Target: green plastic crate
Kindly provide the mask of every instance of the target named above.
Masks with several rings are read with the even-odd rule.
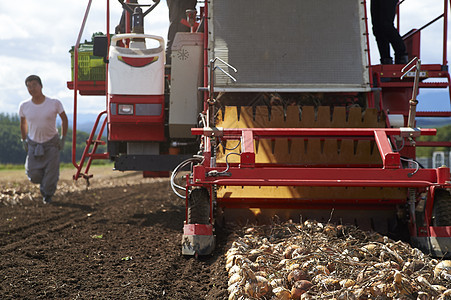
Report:
[[[102,57],[94,56],[93,53],[93,45],[88,43],[80,44],[78,54],[78,80],[83,81],[104,81],[106,69],[105,68],[105,64]],[[71,76],[72,82],[74,79],[74,46],[69,52],[71,53]]]

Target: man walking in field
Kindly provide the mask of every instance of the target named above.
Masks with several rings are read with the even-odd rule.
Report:
[[[40,78],[35,75],[31,75],[26,78],[25,83],[29,92],[31,99],[21,102],[19,108],[20,123],[22,142],[27,155],[25,166],[26,173],[30,181],[40,185],[40,189],[44,203],[49,203],[56,190],[59,177],[60,150],[63,149],[68,127],[68,120],[61,102],[59,100],[46,97],[42,92],[42,83]],[[56,120],[58,114],[62,120],[61,136],[59,136],[56,126]]]

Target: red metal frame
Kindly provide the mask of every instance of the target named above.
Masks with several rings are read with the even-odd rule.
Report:
[[[82,176],[86,178],[93,177],[88,174],[93,159],[109,159],[109,153],[96,153],[98,145],[106,143],[101,140],[101,138],[107,123],[107,118],[104,118],[101,128],[95,140],[93,140],[96,131],[102,115],[106,114],[106,111],[102,111],[98,116],[88,139],[86,142],[87,144],[82,155],[79,165],[78,165],[76,174],[74,176],[75,181]],[[82,169],[84,165],[86,158],[88,158],[87,164],[83,173],[82,174]],[[89,153],[89,150],[92,145],[93,147]]]
[[[418,230],[418,236],[421,237],[429,237],[427,236],[436,237],[447,237],[451,236],[451,226],[440,226],[432,227],[434,226],[431,226],[427,227],[419,227]]]
[[[443,29],[444,33],[443,44],[443,56],[442,65],[447,65],[447,44],[448,26],[448,0],[444,0],[444,18]]]
[[[394,136],[401,136],[404,140],[422,135],[435,135],[435,129],[410,130],[395,128],[271,128],[225,129],[194,128],[192,134],[201,135],[204,151],[202,164],[194,166],[191,176],[187,176],[186,203],[187,208],[190,187],[206,187],[213,196],[213,186],[297,186],[320,187],[393,187],[414,188],[418,191],[427,192],[427,199],[425,213],[425,225],[416,228],[416,224],[411,224],[411,234],[421,236],[451,236],[451,227],[434,227],[430,226],[435,188],[451,188],[449,168],[427,169],[402,169],[401,164],[401,154],[393,150],[389,140]],[[375,141],[383,164],[374,166],[366,166],[352,165],[352,167],[338,166],[289,166],[281,164],[256,164],[254,140],[261,139],[273,139],[278,137],[295,138],[303,138],[370,139]],[[219,202],[230,207],[248,207],[252,205],[264,208],[323,207],[333,207],[351,209],[358,203],[358,208],[377,209],[387,209],[396,205],[406,203],[408,199],[333,199],[333,205],[330,199],[277,199],[263,200],[254,198],[238,199],[223,199]],[[393,95],[387,96],[389,101],[398,96],[404,99],[413,86],[413,81],[407,78],[403,81],[397,80],[401,75],[401,66],[371,65],[369,46],[369,35],[366,36],[370,83],[372,88],[380,88],[380,108],[387,112],[383,105],[384,93]],[[74,88],[74,111],[73,140],[76,141],[77,92],[99,94],[108,90],[106,81],[102,89],[94,82],[78,83],[78,48],[92,1],[89,1],[74,51],[74,83],[67,86]],[[447,48],[448,0],[444,0],[444,13],[433,21],[443,17],[444,21],[442,64],[422,65],[422,71],[427,72],[427,77],[446,78],[448,82],[432,83],[421,82],[420,87],[435,87],[442,88],[450,86],[450,76],[444,68],[447,63]],[[212,139],[241,140],[240,162],[232,164],[216,164],[211,143]],[[93,150],[88,154],[89,145],[85,150],[79,165],[75,160],[75,142],[73,146],[72,161],[77,170],[75,178],[79,178],[85,159],[89,157],[86,170],[82,176],[86,176],[93,158],[107,158],[108,154],[94,154],[106,124],[105,118],[97,140],[93,141],[95,130],[104,111],[98,117],[88,142],[94,145]],[[205,115],[209,107],[208,98],[215,96],[208,94],[209,73],[208,16],[208,0],[204,5],[203,13],[204,23],[204,111]],[[184,224],[185,235],[212,235],[211,225]],[[412,37],[412,49],[419,54],[418,35]],[[375,107],[374,91],[368,93],[368,103],[370,107]],[[431,112],[430,115],[441,116],[451,116],[451,112]],[[407,110],[402,107],[397,111],[391,108],[390,113],[407,114]],[[212,196],[210,200],[210,223],[213,223],[213,213]],[[413,145],[407,145],[409,157],[414,157]],[[107,28],[109,28],[109,0],[107,0]],[[133,118],[132,125],[140,126],[140,119]],[[129,128],[121,134],[133,135],[133,130]],[[426,113],[418,112],[417,116],[430,116]],[[367,17],[366,0],[364,1],[366,22]],[[417,145],[427,146],[429,144],[417,142]],[[109,29],[106,36],[110,42]],[[110,115],[109,117],[113,122],[115,117]],[[398,27],[400,23],[398,7]],[[422,28],[411,34],[419,33]],[[368,23],[365,22],[368,34]],[[127,17],[127,31],[129,26]]]
[[[211,193],[213,186],[268,186],[341,187],[345,188],[360,187],[401,188],[414,188],[418,191],[428,191],[428,195],[424,214],[426,226],[420,227],[412,219],[409,225],[411,236],[442,237],[450,237],[451,227],[432,227],[430,224],[435,188],[451,188],[450,175],[450,168],[442,167],[435,169],[402,169],[398,153],[392,151],[388,137],[395,135],[409,137],[409,133],[402,129],[384,128],[278,128],[224,129],[194,128],[191,132],[196,135],[203,135],[205,143],[205,149],[211,149],[210,139],[241,140],[240,162],[237,164],[212,166],[212,153],[207,150],[204,154],[203,164],[194,166],[191,177],[187,177],[187,187],[201,186],[209,188]],[[382,166],[369,168],[349,167],[324,167],[317,168],[298,166],[273,166],[255,164],[254,139],[278,137],[305,138],[319,138],[328,137],[361,139],[374,138],[379,150],[383,162]],[[231,208],[242,208],[257,207],[261,209],[339,209],[352,210],[356,209],[375,210],[394,210],[397,205],[407,204],[407,197],[386,199],[372,198],[299,199],[295,198],[285,199],[281,198],[267,199],[248,197],[244,198],[217,198],[217,206]],[[424,129],[419,131],[415,131],[416,135],[432,135],[436,134],[436,129]]]
[[[406,135],[402,129],[340,128],[263,128],[241,129],[219,129],[197,128],[191,130],[194,135],[203,135],[207,144],[205,149],[210,149],[210,138],[241,140],[240,163],[228,166],[220,165],[211,167],[211,151],[204,152],[204,161],[202,165],[194,166],[192,174],[187,182],[187,186],[199,186],[208,187],[211,191],[213,186],[295,186],[318,187],[396,187],[426,189],[437,186],[444,187],[450,187],[450,168],[426,169],[401,169],[399,154],[391,150],[388,137],[395,135]],[[384,164],[376,168],[341,167],[325,167],[315,168],[309,167],[277,166],[259,165],[255,163],[254,139],[269,138],[282,136],[295,138],[304,137],[312,137],[365,138],[372,137],[376,142]],[[256,207],[263,208],[320,208],[325,209],[333,207],[337,209],[385,209],[392,208],[399,204],[405,204],[407,199],[333,199],[254,199],[250,198],[242,199],[233,199],[224,198],[216,200],[221,207],[238,208]],[[426,129],[416,134],[431,135],[435,134],[436,129]]]
[[[391,128],[387,117],[387,128],[251,128],[247,129],[193,128],[191,134],[202,136],[203,154],[204,159],[202,164],[194,166],[190,177],[187,176],[187,189],[200,186],[208,188],[212,192],[214,186],[264,186],[347,187],[414,188],[417,193],[427,191],[428,195],[425,213],[426,227],[417,227],[412,216],[410,227],[412,236],[421,235],[421,231],[426,231],[425,236],[451,236],[451,227],[438,228],[429,226],[433,204],[435,188],[451,188],[450,169],[445,167],[436,169],[406,169],[401,166],[401,155],[415,158],[415,147],[408,140],[423,135],[436,135],[436,129],[413,129],[409,131],[405,129]],[[328,138],[361,140],[367,138],[375,141],[383,164],[372,166],[353,165],[349,166],[338,166],[322,165],[318,166],[271,164],[258,164],[255,160],[254,140],[281,138],[312,138],[321,139]],[[362,199],[268,199],[254,198],[247,196],[243,200],[238,196],[231,198],[224,197],[216,199],[219,206],[233,208],[257,207],[262,208],[310,208],[377,209],[393,209],[396,205],[407,204],[407,195],[401,199],[390,199],[386,200],[366,198]],[[400,65],[380,65],[372,66],[370,61],[369,36],[366,36],[370,83],[373,88],[380,88],[379,99],[380,108],[387,114],[387,109],[384,105],[384,92],[388,92],[387,101],[404,99],[408,102],[413,86],[413,78],[406,77],[403,82],[399,79],[402,75]],[[421,71],[426,73],[425,78],[445,78],[448,82],[420,82],[420,88],[428,87],[443,88],[450,86],[450,76],[444,67],[446,63],[447,17],[447,0],[445,0],[444,27],[444,40],[443,64],[422,65]],[[212,152],[212,141],[229,140],[241,140],[240,158],[239,163],[217,163]],[[205,27],[204,41],[205,45],[204,58],[204,113],[207,113],[209,105],[208,100],[215,95],[208,95],[208,28]],[[411,54],[420,55],[419,34],[424,27],[411,33]],[[394,150],[390,142],[394,136],[401,136],[406,144],[402,154]],[[390,113],[401,114],[407,117],[408,105],[390,106]],[[451,116],[451,112],[418,112],[417,116]],[[368,107],[376,106],[373,91],[368,94]],[[208,2],[205,2],[205,15],[208,19]],[[416,146],[430,146],[425,142],[417,142]],[[363,1],[366,21],[366,1]],[[400,23],[398,6],[398,29]],[[446,145],[451,146],[451,141]],[[368,33],[368,22],[366,28]]]
[[[74,94],[73,122],[72,149],[72,162],[77,170],[74,179],[76,180],[82,176],[87,179],[90,177],[88,173],[93,159],[108,159],[108,153],[95,153],[99,144],[105,144],[101,139],[104,130],[106,126],[106,117],[104,120],[96,140],[93,140],[96,130],[101,118],[105,111],[100,113],[97,118],[79,163],[77,163],[76,158],[77,116],[78,92],[82,95],[99,95],[102,90],[107,90],[107,82],[101,81],[98,86],[96,82],[80,82],[78,79],[78,54],[81,38],[83,34],[86,22],[91,8],[92,0],[89,0],[84,16],[74,49],[74,78],[73,82],[68,82],[67,85],[69,88],[73,88]],[[107,28],[109,28],[109,0],[107,0]],[[82,173],[83,166],[86,159],[88,159],[88,161],[84,172]],[[93,147],[90,153],[89,150],[92,145]],[[107,35],[109,41],[109,32]],[[102,87],[99,86],[103,83]]]
[[[79,33],[74,49],[74,101],[73,124],[73,133],[72,156],[72,161],[73,165],[78,169],[82,167],[76,162],[76,145],[75,140],[76,142],[77,110],[77,103],[78,81],[78,55],[81,38],[83,33],[84,29],[89,13],[92,2],[92,0],[89,0],[85,13]]]
[[[203,40],[204,50],[204,99],[203,112],[205,115],[208,109],[208,94],[209,72],[208,68],[209,64],[208,51],[209,51],[208,26],[208,4],[207,0],[204,4],[204,17],[203,15],[204,20],[203,24],[204,28]]]
[[[450,175],[450,168],[442,167],[435,169],[402,169],[400,162],[400,154],[392,150],[388,137],[393,136],[409,137],[410,133],[398,128],[270,128],[226,129],[192,128],[192,134],[204,136],[205,149],[211,149],[210,139],[241,140],[240,164],[212,166],[211,152],[207,150],[204,154],[203,164],[194,166],[191,177],[187,177],[187,187],[201,186],[208,187],[211,193],[213,186],[264,186],[349,187],[408,188],[414,188],[420,191],[428,191],[428,198],[425,213],[426,227],[417,227],[417,223],[411,222],[409,226],[412,236],[443,237],[450,237],[451,227],[431,227],[430,222],[435,188],[451,188]],[[285,166],[272,166],[255,164],[255,158],[254,139],[281,137],[295,138],[322,138],[326,137],[362,139],[373,138],[377,145],[383,162],[382,166],[369,168],[349,167],[345,168],[335,167],[322,167],[318,168]],[[243,199],[239,198],[221,198],[216,200],[219,206],[230,208],[247,208],[252,207],[276,209],[343,209],[392,210],[398,205],[407,204],[407,197],[387,199],[370,198],[358,199],[299,199],[293,198],[287,199],[273,198],[275,199],[247,198]],[[424,129],[419,131],[413,131],[417,135],[435,135],[436,129]]]
[[[136,124],[124,123],[120,123],[110,123],[108,127],[109,128],[108,137],[109,141],[154,141],[159,142],[167,140],[164,134],[164,124],[148,124],[148,121],[146,124],[134,123]]]
[[[78,90],[80,95],[105,95],[105,90],[106,92],[105,86],[106,82],[104,81],[79,81],[77,85]],[[72,90],[72,88],[73,90],[75,85],[73,81],[71,82],[67,82],[67,87]]]
[[[426,170],[420,170],[414,174],[415,179],[422,178],[418,181],[404,178],[413,170],[400,169],[400,154],[393,151],[388,138],[390,136],[398,136],[409,137],[413,135],[436,135],[436,129],[408,130],[397,128],[259,128],[233,129],[223,128],[219,129],[201,128],[192,128],[192,134],[219,138],[225,140],[231,139],[236,140],[241,140],[241,146],[240,163],[238,167],[231,167],[234,171],[234,177],[206,179],[202,172],[209,172],[218,167],[210,167],[210,160],[211,154],[207,149],[202,171],[194,169],[194,182],[199,183],[203,181],[221,185],[304,185],[306,180],[313,186],[338,186],[342,185],[355,186],[410,186],[423,187],[429,185],[425,182],[437,183],[433,176],[429,175],[424,178],[417,176],[418,172],[425,175]],[[333,169],[329,168],[307,168],[283,167],[257,168],[255,161],[254,139],[275,137],[308,138],[328,138],[332,137],[342,139],[346,138],[359,139],[374,138],[382,160],[382,168],[364,168],[360,169],[344,168]],[[258,170],[255,174],[249,173],[249,169]],[[270,170],[276,174],[266,173]],[[386,172],[391,168],[393,172]],[[309,178],[307,179],[295,179],[297,178]]]
[[[373,87],[381,88],[380,97],[380,109],[391,114],[402,114],[406,119],[408,114],[408,106],[407,102],[399,101],[401,99],[409,99],[411,91],[413,88],[413,77],[405,77],[403,81],[399,79],[403,74],[401,71],[403,65],[376,65],[371,67],[370,72],[374,77]],[[418,29],[413,29],[404,36],[410,59],[416,57],[420,58],[420,35],[422,30],[443,17],[443,43],[442,64],[425,64],[421,65],[419,88],[447,88],[449,93],[450,102],[451,104],[451,81],[447,66],[447,52],[448,0],[444,0],[444,8],[443,13],[425,25]],[[451,117],[451,111],[420,111],[416,112],[416,117]],[[451,144],[445,140],[441,142],[417,142],[416,146],[427,147],[449,147]],[[446,82],[426,82],[425,79],[434,79],[432,78],[446,79]],[[397,26],[399,30],[400,23],[399,4],[397,10]],[[410,157],[415,157],[415,149],[409,149]],[[405,1],[401,1],[400,4]]]
[[[407,187],[424,188],[435,184],[442,185],[446,185],[449,178],[440,177],[437,169],[420,169],[415,174],[415,169],[402,169],[392,170],[369,168],[285,168],[281,167],[277,168],[249,168],[229,167],[229,176],[212,176],[206,177],[200,173],[203,172],[208,173],[219,168],[202,167],[197,166],[193,173],[193,186],[201,185],[205,184],[210,185],[233,186],[288,186],[331,187]]]

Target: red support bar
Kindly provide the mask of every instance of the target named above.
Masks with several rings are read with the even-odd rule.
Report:
[[[443,35],[443,56],[442,65],[445,66],[447,65],[447,42],[448,22],[448,1],[450,0],[444,0],[444,12]]]
[[[104,81],[79,81],[77,85],[77,89],[80,95],[106,95],[106,82]],[[70,89],[74,89],[74,81],[70,81],[66,83],[68,88]]]
[[[389,142],[386,132],[382,130],[375,130],[374,132],[375,138],[383,164],[384,168],[393,169],[399,168],[400,166],[400,157],[399,153],[392,152],[392,148]]]
[[[256,179],[250,179],[243,178],[239,179],[216,179],[212,181],[207,181],[202,183],[208,184],[212,184],[226,186],[298,186],[321,187],[393,187],[416,188],[425,188],[431,185],[432,183],[428,181],[415,181],[393,180],[391,181],[367,179],[369,180],[343,180],[339,179],[319,180],[302,179],[280,180]]]
[[[191,130],[193,135],[215,136],[224,139],[236,139],[240,135],[243,143],[242,147],[241,162],[243,166],[253,167],[255,163],[255,158],[253,142],[254,137],[268,138],[275,137],[336,137],[341,139],[346,138],[351,138],[362,139],[370,137],[375,139],[382,159],[384,168],[391,169],[395,169],[400,167],[400,157],[399,153],[393,151],[388,139],[388,135],[396,135],[405,137],[409,137],[413,134],[418,135],[436,135],[436,129],[423,129],[387,128],[383,129],[377,128],[247,128],[243,129],[223,128],[192,128]]]
[[[213,235],[213,226],[210,224],[185,224],[183,234],[186,235]]]
[[[77,102],[78,80],[78,53],[81,39],[89,13],[92,2],[92,0],[89,0],[85,13],[81,27],[79,33],[74,49],[74,100],[73,123],[73,133],[72,140],[73,138],[72,149],[72,162],[75,167],[79,169],[79,166],[76,162],[76,136],[77,114]]]
[[[441,141],[421,141],[417,141],[416,144],[417,147],[451,147],[451,142]]]
[[[205,90],[203,93],[203,97],[204,101],[203,106],[203,114],[204,112],[205,114],[208,109],[208,93],[209,77],[209,73],[208,69],[209,63],[208,64],[209,58],[209,42],[208,15],[209,11],[208,6],[209,1],[205,1],[204,8],[203,24],[204,28],[203,41],[203,47],[204,47],[203,51],[204,73],[203,75],[204,81],[203,83]]]
[[[443,177],[439,180],[445,184],[449,179],[449,167],[439,175],[435,169],[422,169],[418,170],[410,169],[356,168],[284,168],[280,167],[268,168],[264,167],[260,168],[239,168],[229,167],[230,177],[206,177],[205,180],[197,180],[200,178],[193,178],[194,185],[211,185],[213,184],[223,186],[286,186],[351,187],[426,187],[439,184],[438,175]],[[215,168],[206,168],[207,173]],[[448,170],[448,176],[442,175]]]
[[[210,216],[209,220],[210,224],[213,224],[214,222],[214,210],[213,205],[214,207],[213,202],[213,190],[214,190],[212,186],[211,185],[209,190],[210,200],[209,198],[210,206]]]
[[[398,88],[411,88],[413,87],[413,83],[405,82],[381,82],[380,87],[385,88],[385,87]],[[447,88],[449,87],[449,83],[447,82],[420,82],[419,84],[419,88]]]
[[[450,169],[447,167],[437,167],[439,168],[435,169],[437,173],[437,182],[442,185],[449,183],[450,179]]]
[[[87,174],[93,159],[109,159],[109,153],[95,153],[97,149],[98,145],[102,143],[101,138],[107,123],[107,118],[105,118],[96,140],[94,142],[93,138],[101,117],[106,111],[101,112],[98,116],[87,143],[79,163],[76,162],[76,149],[77,115],[77,96],[79,92],[82,95],[105,95],[107,90],[108,85],[107,81],[99,81],[79,82],[78,77],[78,52],[80,43],[91,6],[92,0],[89,0],[78,36],[74,49],[74,78],[73,82],[68,82],[67,85],[69,88],[74,90],[74,100],[73,123],[72,162],[77,170],[76,174],[73,176],[75,180],[79,179],[86,157],[88,160],[85,171],[82,175],[85,177],[89,177]],[[106,17],[108,45],[110,40],[109,28],[110,24],[110,1],[107,0]],[[92,152],[88,153],[89,149],[92,144],[93,146]],[[108,63],[106,66],[106,74],[108,71]]]
[[[88,155],[89,157],[88,162],[85,169],[85,173],[86,175],[89,171],[93,159],[108,159],[109,157],[109,153],[105,153],[99,154],[96,153],[98,145],[104,143],[101,139],[105,128],[107,123],[107,117],[105,117],[105,118],[100,129],[96,140],[88,140],[88,142],[86,147],[88,150],[93,143],[93,147],[91,151]],[[93,130],[93,132],[95,132],[99,123],[100,119],[103,114],[106,114],[106,111],[105,111],[98,115]]]
[[[107,153],[92,153],[94,154],[89,154],[89,157],[93,159],[107,159],[109,158],[109,154]]]
[[[422,237],[426,237],[430,236],[435,237],[450,237],[451,235],[451,226],[439,226],[435,227],[431,226],[427,228],[425,227],[420,227],[418,236]]]
[[[435,194],[435,190],[436,186],[432,186],[428,189],[427,194],[427,198],[424,213],[424,224],[426,225],[426,229],[429,229],[432,216],[432,211],[434,202]],[[428,236],[430,236],[430,232],[428,232]]]
[[[255,165],[255,158],[254,143],[253,132],[251,131],[244,131],[242,132],[241,143],[241,167],[254,167]]]
[[[416,111],[416,116],[419,117],[451,117],[451,111],[418,111],[417,113]]]
[[[325,209],[329,210],[331,209],[338,210],[342,209],[351,210],[393,210],[394,206],[406,203],[406,199],[383,199],[385,200],[377,199],[296,199],[290,198],[286,199],[282,198],[249,198],[217,198],[217,205],[220,207],[235,208],[242,208],[257,207],[261,209],[270,209],[274,208],[279,209]]]
[[[185,220],[188,220],[188,210],[189,202],[188,204],[189,198],[189,190],[187,187],[185,190]],[[190,186],[189,185],[189,176],[186,176],[186,187]]]
[[[111,40],[110,31],[110,0],[107,0],[106,22],[107,44],[108,45],[110,45]],[[108,101],[108,77],[109,63],[106,63],[105,68],[105,83],[104,87],[105,91],[104,95],[106,96],[105,98],[105,102],[107,105]],[[109,57],[109,47],[107,47],[107,57]]]
[[[362,137],[374,137],[375,131],[384,132],[385,134],[390,136],[395,135],[403,135],[403,128],[217,128],[213,129],[209,128],[192,128],[191,131],[193,135],[201,135],[210,136],[214,135],[226,139],[235,139],[242,136],[242,132],[247,131],[252,131],[254,137],[261,137],[265,138],[278,137],[339,137],[348,138],[353,137],[357,138]],[[434,129],[422,129],[417,131],[421,135],[435,135],[437,131]]]
[[[88,153],[90,146],[91,145],[98,125],[100,121],[101,116],[107,112],[105,110],[98,115],[95,123],[88,139],[87,144],[85,148],[79,163],[76,167],[77,171],[75,175],[74,174],[74,178],[76,181],[80,177],[81,171],[83,167],[85,159],[89,157],[88,163],[84,173],[86,176],[89,169],[90,165],[95,155],[93,155],[96,149],[97,149],[97,145],[95,145],[93,151],[90,153]],[[107,122],[107,118],[105,118],[100,131],[98,135],[97,140],[100,140]],[[103,154],[102,156],[107,156],[108,159],[108,154]]]
[[[381,82],[380,86],[384,88],[384,87],[401,88],[403,87],[408,88],[412,88],[414,83],[410,82]],[[449,83],[447,82],[420,82],[419,84],[419,88],[447,88],[449,87]]]

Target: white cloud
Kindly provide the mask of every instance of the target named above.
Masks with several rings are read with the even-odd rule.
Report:
[[[16,28],[12,30],[10,26],[0,26],[0,41],[14,39],[25,39],[30,37],[30,35],[28,31],[24,27],[14,26]],[[14,18],[12,17],[15,15],[6,15],[5,13],[1,13],[0,16],[0,24],[14,24],[15,22]]]
[[[71,79],[71,57],[69,51],[76,42],[86,10],[87,1],[48,0],[44,1],[22,0],[19,9],[16,1],[0,1],[0,66],[0,112],[16,113],[19,103],[29,97],[24,84],[25,78],[31,74],[36,74],[41,77],[44,87],[43,91],[47,96],[60,99],[68,113],[73,112],[73,91],[68,89],[65,83]],[[93,33],[100,31],[106,33],[106,1],[93,1],[81,40],[82,44],[86,40],[90,40]],[[147,31],[160,36],[166,37],[168,24],[167,7],[164,0],[147,17],[145,25]],[[94,97],[78,96],[78,112],[97,113],[105,109],[105,97]],[[110,32],[114,32],[114,28],[119,21],[122,10],[118,1],[110,0],[111,28]]]

